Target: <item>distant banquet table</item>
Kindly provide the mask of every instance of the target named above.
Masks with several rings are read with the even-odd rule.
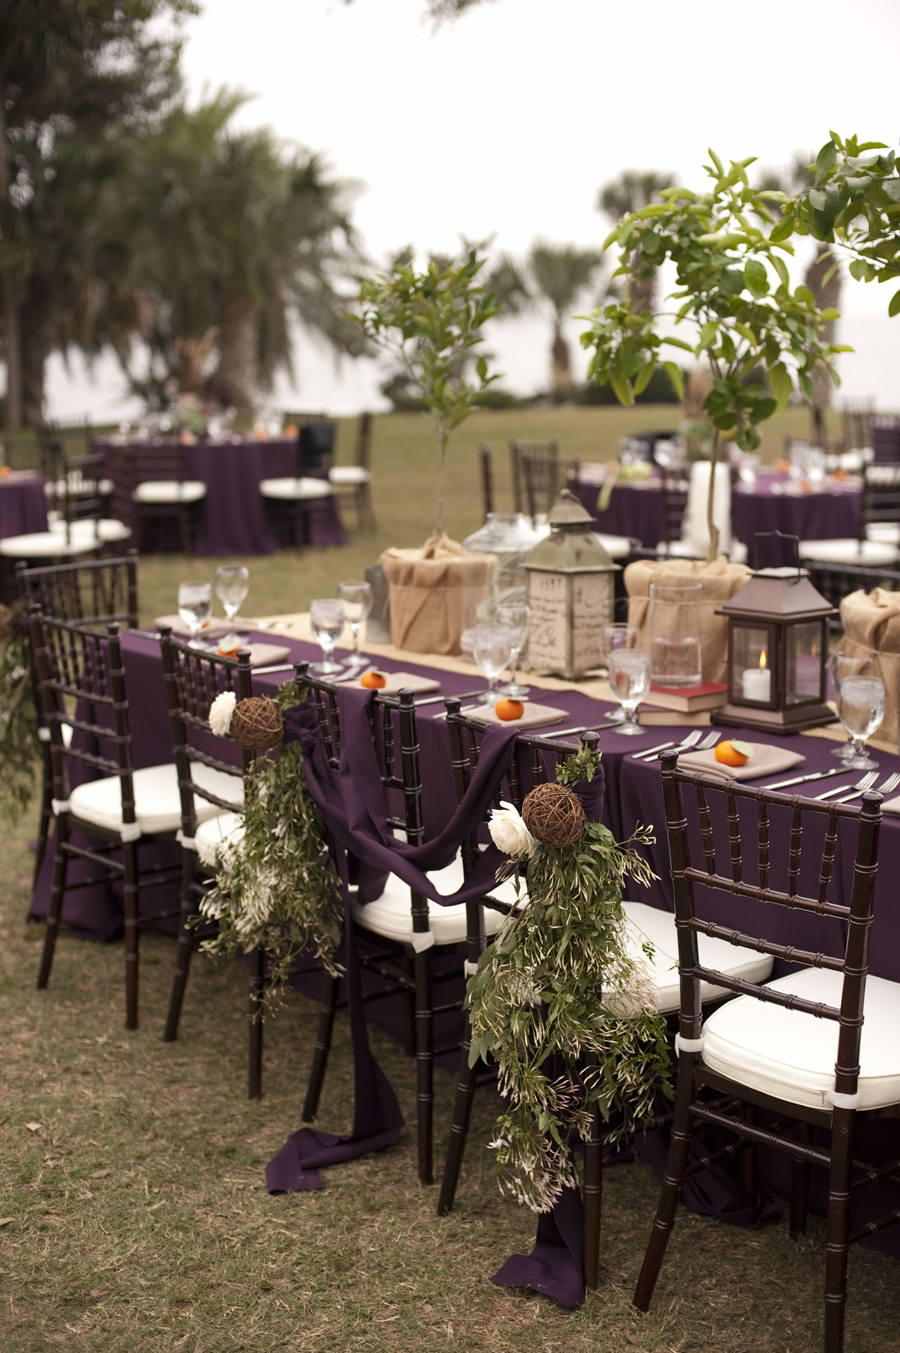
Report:
[[[754,486],[739,484],[734,488],[733,521],[735,538],[751,548],[755,533],[777,530],[808,540],[858,537],[861,516],[861,487],[858,481],[831,482],[824,489],[802,489],[782,473],[761,471]],[[586,509],[592,513],[598,531],[629,536],[640,541],[645,548],[654,549],[662,540],[662,489],[658,475],[642,481],[618,481],[612,491],[608,508],[603,512],[597,512],[597,499],[607,470],[604,465],[582,464],[577,491]]]
[[[265,555],[282,548],[260,493],[260,482],[265,479],[294,477],[297,465],[297,438],[263,441],[245,439],[216,442],[202,440],[183,447],[186,476],[203,482],[208,489],[198,518],[195,551],[198,556]],[[113,437],[97,440],[93,445],[105,455],[105,472],[112,476],[116,453],[125,451],[137,457],[137,476],[142,482],[165,477],[154,470],[154,452],[166,444],[149,440],[137,442]],[[309,543],[319,547],[346,544],[346,537],[333,499],[328,498],[310,508]]]
[[[47,532],[47,507],[44,476],[27,471],[13,471],[7,475],[0,475],[0,538]]]

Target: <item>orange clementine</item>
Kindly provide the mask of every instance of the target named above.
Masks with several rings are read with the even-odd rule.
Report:
[[[0,467],[0,476],[6,477],[11,474],[11,467],[5,464]]]
[[[506,721],[512,721],[521,718],[524,713],[524,704],[520,701],[506,697],[502,697],[495,705],[495,711],[499,719]]]
[[[715,751],[715,758],[719,763],[734,767],[738,767],[744,765],[752,755],[753,749],[749,743],[736,740],[724,740],[717,745]]]
[[[367,689],[381,689],[385,687],[387,683],[386,675],[375,670],[369,670],[363,674],[360,680],[361,686]]]

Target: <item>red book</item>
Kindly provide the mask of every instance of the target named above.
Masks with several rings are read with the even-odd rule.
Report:
[[[695,713],[720,707],[727,703],[728,695],[728,687],[726,683],[705,681],[694,686],[675,687],[671,688],[651,685],[647,704],[667,709],[688,713]]]

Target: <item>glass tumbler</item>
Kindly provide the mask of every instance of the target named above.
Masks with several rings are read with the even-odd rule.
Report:
[[[651,685],[670,688],[692,687],[700,684],[702,677],[701,635],[702,631],[701,583],[650,584],[649,633],[650,676]]]

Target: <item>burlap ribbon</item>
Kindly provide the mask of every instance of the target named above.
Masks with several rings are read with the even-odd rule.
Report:
[[[724,555],[712,563],[684,560],[640,560],[629,565],[625,571],[624,578],[629,597],[629,623],[640,628],[643,648],[649,649],[650,584],[672,585],[701,582],[701,651],[703,680],[722,682],[727,679],[727,619],[713,613],[736,594],[751,576],[751,570],[744,565],[730,563]]]
[[[856,591],[843,598],[840,604],[841,620],[846,638],[845,649],[853,642],[862,648],[878,651],[885,687],[885,715],[877,734],[878,740],[896,744],[900,727],[900,594],[877,587],[872,592]]]
[[[454,654],[460,653],[460,635],[464,627],[473,621],[475,608],[485,597],[489,578],[497,563],[496,555],[464,551],[462,546],[445,535],[431,537],[420,549],[391,548],[383,552],[380,561],[389,583],[391,634],[393,646],[409,651]]]

